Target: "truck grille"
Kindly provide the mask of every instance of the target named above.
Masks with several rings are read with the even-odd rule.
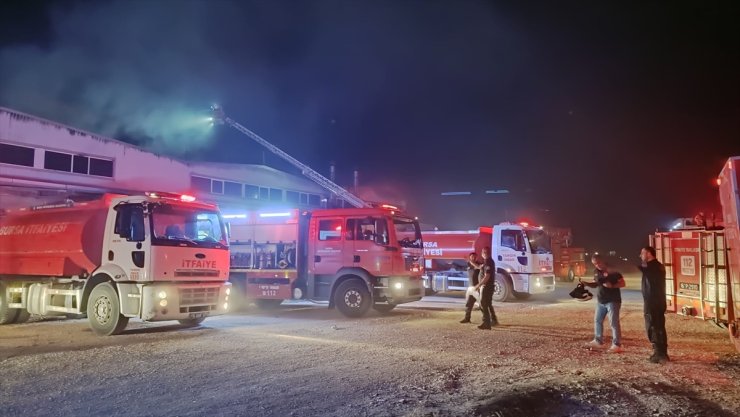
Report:
[[[180,307],[182,312],[192,311],[205,311],[203,310],[195,310],[191,307],[206,307],[205,312],[212,306],[215,307],[218,302],[219,294],[219,287],[212,287],[210,288],[186,288],[180,289]]]
[[[546,276],[542,278],[542,284],[545,285],[554,285],[554,276]]]

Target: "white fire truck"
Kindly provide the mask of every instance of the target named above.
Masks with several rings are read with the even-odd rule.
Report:
[[[423,231],[425,270],[425,286],[433,291],[465,290],[469,284],[465,267],[469,253],[474,252],[480,256],[481,249],[486,246],[491,247],[493,259],[497,267],[497,274],[495,280],[494,301],[506,301],[513,297],[520,299],[526,299],[532,294],[552,292],[555,288],[553,265],[553,257],[550,247],[550,237],[542,228],[531,226],[525,223],[517,224],[507,222],[490,227],[481,227],[477,230],[469,231]]]

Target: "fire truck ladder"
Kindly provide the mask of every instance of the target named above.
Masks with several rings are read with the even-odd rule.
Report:
[[[371,207],[371,205],[301,162],[296,159],[258,135],[227,116],[224,113],[221,107],[215,105],[211,107],[214,122],[226,124],[252,139],[289,163],[300,170],[302,174],[310,179],[325,189],[331,192],[338,197],[346,201],[353,206],[359,208],[364,208]]]

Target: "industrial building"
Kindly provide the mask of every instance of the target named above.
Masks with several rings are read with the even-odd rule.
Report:
[[[287,207],[298,208],[313,208],[325,206],[329,193],[308,179],[263,165],[189,162],[153,153],[139,147],[17,111],[0,107],[0,207],[4,209],[50,203],[56,200],[87,194],[114,192],[129,194],[151,191],[162,191],[191,194],[200,199],[219,204],[223,212]]]

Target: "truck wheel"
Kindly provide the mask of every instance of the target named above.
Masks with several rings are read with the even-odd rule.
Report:
[[[372,307],[381,314],[385,314],[388,313],[393,310],[396,306],[395,304],[376,304]]]
[[[0,282],[0,325],[5,324],[10,324],[15,322],[18,313],[18,309],[10,308],[8,306],[7,294],[6,289],[6,285]]]
[[[352,279],[342,282],[337,288],[334,295],[334,303],[337,309],[344,315],[350,317],[359,317],[364,315],[368,311],[372,304],[371,296],[364,282],[358,279]]]
[[[197,326],[205,320],[205,316],[200,318],[190,319],[179,319],[178,322],[182,325],[186,326],[191,327]]]
[[[531,295],[530,293],[513,291],[513,294],[516,299],[521,300],[525,300],[529,299]]]
[[[497,273],[495,276],[494,284],[493,301],[502,302],[507,301],[512,294],[513,290],[512,285],[510,279],[506,276],[502,274]]]
[[[571,268],[570,268],[567,276],[568,282],[573,282],[575,279],[575,273],[573,269]]]
[[[90,325],[94,333],[98,335],[112,335],[119,334],[126,326],[128,322],[128,318],[120,314],[120,307],[118,295],[111,283],[105,282],[94,287],[90,295],[87,305],[87,314]]]
[[[271,310],[275,309],[279,306],[280,306],[283,300],[279,299],[257,299],[255,300],[254,301],[256,306],[260,309],[267,310]]]

